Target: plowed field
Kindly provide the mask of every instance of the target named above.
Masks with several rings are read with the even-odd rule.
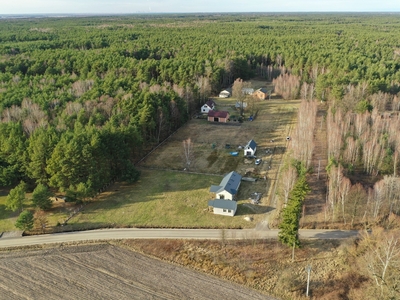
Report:
[[[105,244],[95,245],[67,246],[48,249],[22,251],[0,252],[0,299],[128,299],[271,299],[262,294],[239,285],[234,284],[181,267],[148,257],[144,255],[114,246]]]

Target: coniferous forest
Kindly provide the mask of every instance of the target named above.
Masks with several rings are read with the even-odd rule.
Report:
[[[231,85],[238,78],[245,80],[258,76],[274,83],[276,92],[286,99],[317,100],[328,103],[332,108],[328,116],[333,132],[329,155],[335,172],[341,168],[338,163],[343,157],[348,167],[357,161],[363,148],[372,154],[363,158],[365,173],[392,174],[396,168],[397,142],[384,128],[377,133],[376,143],[360,145],[359,138],[364,132],[363,124],[371,124],[381,111],[399,111],[400,55],[400,20],[396,14],[349,14],[225,14],[143,15],[99,17],[0,19],[0,185],[15,186],[22,181],[34,186],[41,184],[81,199],[90,197],[112,180],[136,181],[140,175],[134,164],[160,142],[191,118],[208,97]],[[347,125],[352,128],[351,135],[337,127]],[[376,156],[385,157],[379,165]],[[374,152],[379,145],[385,151]],[[372,117],[365,113],[377,111]]]

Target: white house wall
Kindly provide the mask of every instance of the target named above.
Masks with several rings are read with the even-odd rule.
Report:
[[[231,210],[219,208],[214,207],[213,210],[214,214],[216,214],[228,216],[234,216],[235,212],[234,210]]]
[[[226,191],[222,191],[222,192],[216,194],[216,199],[220,199],[233,200],[233,195]]]
[[[252,150],[254,149],[249,148],[245,148],[244,151],[245,155],[254,155],[255,153],[256,152]]]
[[[208,113],[209,112],[211,108],[209,106],[205,105],[203,106],[202,107],[201,111],[202,109],[202,113]]]

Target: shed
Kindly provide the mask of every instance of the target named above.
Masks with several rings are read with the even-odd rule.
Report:
[[[210,122],[214,122],[227,123],[229,118],[229,112],[225,111],[218,111],[210,110],[208,113],[208,121]]]
[[[213,213],[216,214],[230,216],[234,216],[237,210],[237,205],[236,201],[223,200],[219,199],[214,199],[216,200],[209,200],[208,202],[208,206],[213,207]]]
[[[244,149],[244,155],[247,156],[254,156],[256,152],[257,145],[255,141],[253,140],[254,139],[250,140],[247,144]]]

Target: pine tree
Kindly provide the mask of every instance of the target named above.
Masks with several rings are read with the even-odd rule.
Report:
[[[32,201],[34,205],[42,210],[46,210],[51,208],[52,206],[52,202],[50,198],[51,194],[47,187],[44,185],[40,183],[35,189],[32,194]]]
[[[23,209],[23,205],[26,199],[26,186],[25,182],[21,181],[20,184],[13,189],[11,189],[9,194],[6,199],[6,207],[8,210],[17,211],[17,210],[22,211]]]
[[[22,230],[27,231],[32,230],[33,228],[34,223],[34,219],[33,215],[30,211],[24,210],[26,211],[21,212],[15,224],[15,227]]]
[[[289,200],[286,207],[283,209],[282,216],[282,221],[279,225],[280,232],[278,236],[280,241],[284,244],[291,246],[299,247],[300,243],[298,235],[300,214],[301,214],[302,204],[306,195],[310,191],[304,175],[299,178],[289,196]]]

